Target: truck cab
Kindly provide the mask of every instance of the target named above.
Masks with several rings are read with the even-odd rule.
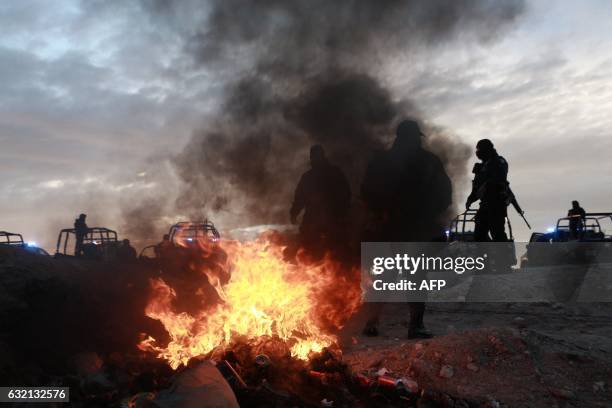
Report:
[[[119,243],[116,231],[103,227],[89,228],[83,239],[81,258],[96,260],[111,260],[117,258],[119,247]],[[75,252],[76,244],[76,233],[74,228],[70,229],[62,229],[58,235],[55,258],[66,257],[78,257]]]

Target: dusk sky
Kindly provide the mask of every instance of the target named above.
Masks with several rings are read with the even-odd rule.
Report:
[[[135,201],[144,202],[159,195],[177,195],[177,182],[167,158],[182,151],[194,131],[216,111],[221,84],[231,80],[231,69],[211,72],[210,68],[194,66],[184,57],[181,34],[207,15],[206,2],[185,2],[202,6],[181,7],[172,15],[173,25],[143,11],[139,2],[101,1],[3,1],[0,8],[0,230],[16,231],[52,250],[60,227],[69,227],[80,212],[89,214],[89,225],[110,226],[125,234],[122,206]],[[482,138],[490,138],[510,164],[509,180],[535,231],[544,230],[566,213],[572,199],[578,199],[587,211],[611,211],[612,137],[612,3],[606,0],[574,1],[527,0],[523,13],[495,38],[464,42],[460,33],[455,40],[404,55],[390,55],[377,74],[398,98],[408,96],[426,116],[427,123],[447,129],[448,133],[470,145]],[[510,210],[517,240],[528,240],[529,233],[518,216]],[[455,185],[455,200],[462,206],[468,191],[468,185]],[[165,225],[182,218],[183,214],[168,214],[158,222]]]

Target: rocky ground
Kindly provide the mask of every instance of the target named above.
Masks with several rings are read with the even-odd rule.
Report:
[[[366,374],[370,379],[381,373],[391,378],[405,378],[417,382],[419,397],[398,406],[495,407],[612,407],[612,303],[431,303],[427,308],[426,325],[437,336],[428,340],[408,340],[406,336],[409,311],[406,304],[387,304],[382,311],[379,337],[366,337],[361,334],[367,308],[352,319],[341,334],[343,358],[354,374]],[[175,375],[160,361],[144,361],[139,355],[117,354],[117,350],[134,349],[141,332],[154,333],[163,329],[142,314],[146,303],[147,283],[151,270],[143,265],[90,264],[68,260],[56,260],[2,249],[0,256],[0,385],[50,384],[54,381],[73,381],[74,391],[97,396],[111,393],[109,400],[118,401],[143,390],[166,390]]]
[[[412,378],[418,382],[420,388],[443,393],[451,399],[487,406],[528,407],[612,407],[612,304],[580,303],[571,304],[438,303],[427,306],[426,325],[437,335],[431,340],[410,340],[406,339],[408,308],[405,304],[388,304],[383,308],[381,331],[379,337],[365,337],[359,333],[360,318],[354,319],[345,332],[344,358],[355,371],[388,369],[391,376]]]

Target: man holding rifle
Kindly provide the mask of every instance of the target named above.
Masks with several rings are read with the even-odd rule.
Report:
[[[473,169],[474,177],[472,184],[472,190],[466,202],[466,209],[470,208],[471,204],[480,199],[480,205],[475,220],[476,224],[474,234],[475,241],[480,242],[492,241],[497,242],[507,242],[508,238],[505,231],[505,222],[507,215],[507,206],[511,204],[522,217],[529,226],[524,216],[524,212],[519,206],[507,180],[508,164],[506,160],[498,154],[492,142],[488,139],[481,139],[476,146],[476,156],[482,161],[475,164]]]

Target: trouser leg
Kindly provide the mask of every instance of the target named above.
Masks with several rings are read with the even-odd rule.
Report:
[[[425,327],[423,321],[425,309],[425,302],[409,302],[410,312],[409,329],[416,329]]]
[[[485,242],[490,241],[489,234],[489,220],[485,210],[481,208],[478,211],[475,218],[474,239],[477,242]]]
[[[380,317],[384,304],[380,302],[371,302],[365,304],[367,320],[364,327],[363,332],[366,335],[370,336],[374,336],[378,335],[378,329],[380,321]]]
[[[489,226],[493,242],[507,242],[508,240],[505,230],[505,224],[506,214],[501,211],[496,211],[491,213],[489,219]]]

